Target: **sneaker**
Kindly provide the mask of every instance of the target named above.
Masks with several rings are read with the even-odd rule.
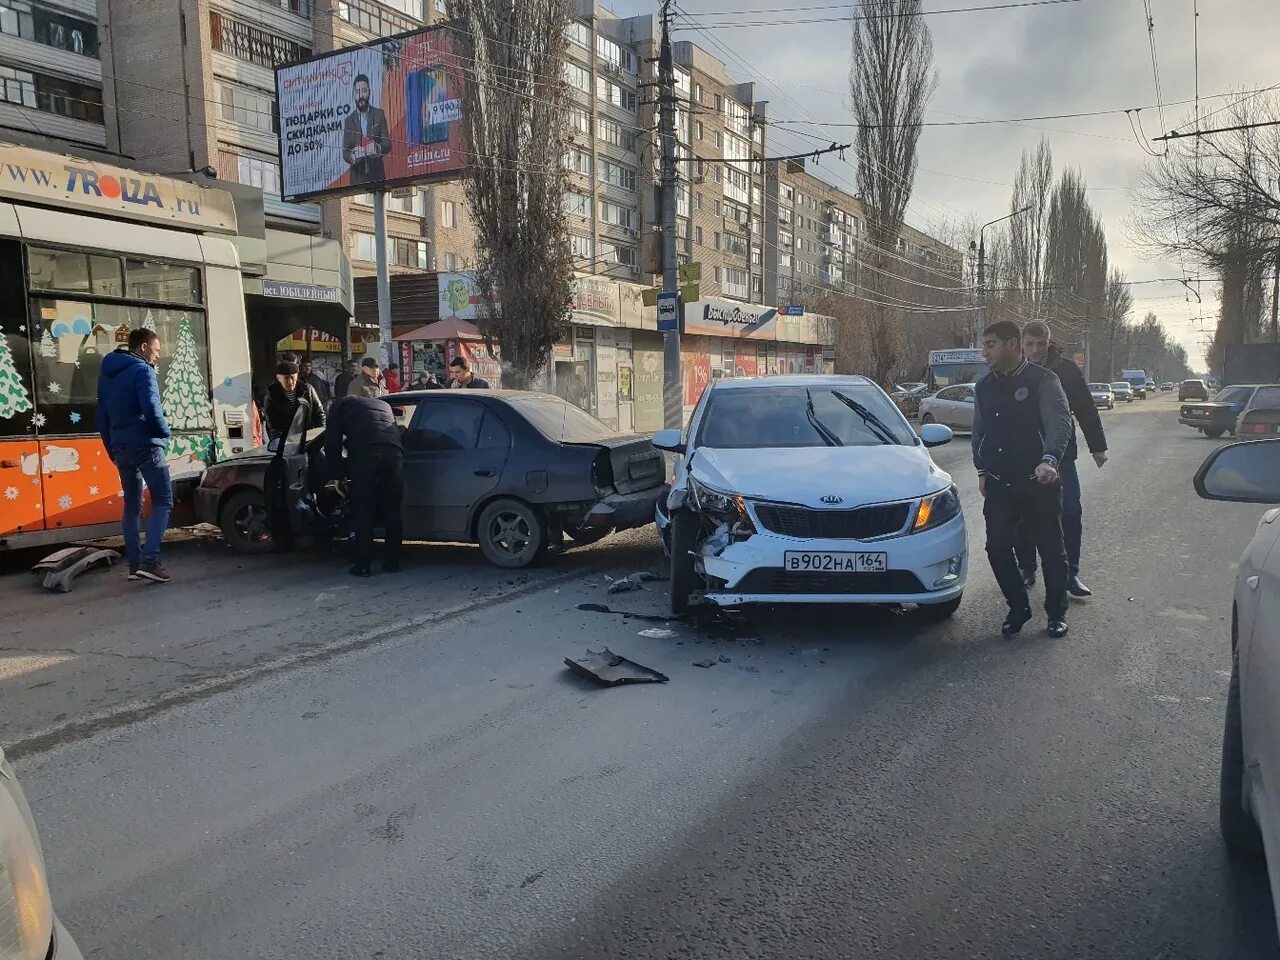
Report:
[[[1092,596],[1092,590],[1085,585],[1081,580],[1077,574],[1070,577],[1067,588],[1070,595],[1083,598]]]
[[[137,577],[141,579],[146,579],[155,582],[163,583],[168,582],[171,578],[167,571],[159,561],[140,564],[137,569]]]
[[[128,575],[127,579],[130,581],[136,581],[140,579],[139,572],[139,564],[135,563],[130,563],[128,570]]]
[[[1065,621],[1061,620],[1051,620],[1048,625],[1048,635],[1054,639],[1065,637],[1068,632],[1068,627]]]
[[[1027,607],[1019,610],[1011,609],[1001,628],[1002,636],[1006,638],[1010,638],[1018,635],[1023,627],[1032,617],[1031,608]]]

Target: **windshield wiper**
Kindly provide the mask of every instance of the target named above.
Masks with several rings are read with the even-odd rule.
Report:
[[[806,415],[809,422],[828,446],[844,446],[843,441],[827,426],[817,418],[815,411],[811,392],[806,388]]]
[[[836,390],[832,390],[831,394],[859,415],[877,438],[887,444],[897,445],[899,441],[888,426],[882,421],[868,408]]]

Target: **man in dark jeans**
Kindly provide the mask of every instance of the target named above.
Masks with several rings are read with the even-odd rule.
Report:
[[[389,404],[378,397],[379,390],[376,384],[362,384],[357,380],[348,396],[336,400],[330,410],[325,437],[325,455],[332,471],[340,476],[344,441],[347,453],[346,470],[355,539],[354,563],[349,572],[355,576],[366,577],[371,575],[373,537],[377,519],[381,515],[385,534],[384,543],[383,570],[389,573],[399,571],[402,538],[401,503],[403,488],[403,453],[400,429]]]
[[[142,328],[129,332],[126,350],[117,350],[105,356],[98,384],[97,425],[103,444],[119,472],[124,502],[123,535],[130,580],[144,579],[166,583],[170,578],[160,559],[161,545],[173,506],[172,486],[165,453],[171,431],[163,413],[155,368],[160,352],[160,339],[154,331]],[[139,533],[144,483],[151,496],[151,511],[147,525],[145,547],[140,546]]]
[[[1095,464],[1100,468],[1108,461],[1107,444],[1100,416],[1083,373],[1074,361],[1064,355],[1056,343],[1052,343],[1050,329],[1045,322],[1034,320],[1022,326],[1022,349],[1027,359],[1056,373],[1067,397],[1073,420],[1071,435],[1066,454],[1059,466],[1062,501],[1061,521],[1069,568],[1068,592],[1073,596],[1087,597],[1093,594],[1079,577],[1082,536],[1082,497],[1077,465],[1078,449],[1074,426],[1078,421]],[[1034,586],[1037,566],[1035,548],[1025,536],[1019,543],[1017,550],[1019,565],[1028,588]]]
[[[1022,355],[1020,327],[1007,319],[990,325],[983,333],[982,349],[991,371],[977,383],[972,436],[973,457],[984,502],[988,556],[997,581],[1010,609],[1001,629],[1005,638],[1017,635],[1032,616],[1027,592],[1014,552],[1019,535],[1028,535],[1039,551],[1044,567],[1049,636],[1062,638],[1067,632],[1067,561],[1062,539],[1058,466],[1065,454],[1071,429],[1070,410],[1057,375],[1026,360]]]

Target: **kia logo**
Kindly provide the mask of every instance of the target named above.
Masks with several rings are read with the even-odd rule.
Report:
[[[822,503],[834,505],[835,504],[839,504],[843,502],[843,498],[836,495],[825,495],[820,498]]]

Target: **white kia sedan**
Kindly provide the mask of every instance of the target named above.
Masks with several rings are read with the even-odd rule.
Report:
[[[935,465],[927,448],[950,442],[951,429],[937,423],[921,425],[919,437],[882,389],[867,378],[850,376],[776,376],[760,379],[732,379],[715,382],[705,390],[684,433],[668,429],[654,436],[655,447],[678,455],[670,495],[659,503],[657,521],[671,560],[671,603],[677,615],[699,601],[722,606],[762,603],[810,603],[917,604],[925,616],[943,620],[959,608],[967,571],[966,525],[951,477]]]

